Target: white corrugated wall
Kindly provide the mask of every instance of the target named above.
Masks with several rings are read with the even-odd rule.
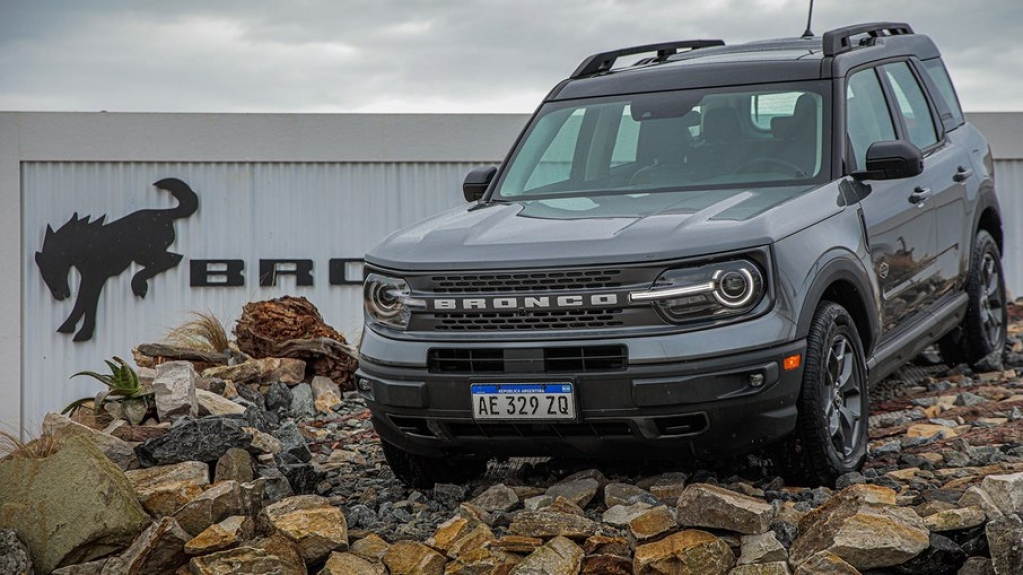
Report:
[[[1015,159],[1011,160],[995,160],[995,170],[996,188],[1003,217],[1004,245],[1003,264],[1006,277],[1007,288],[1013,298],[1023,297],[1023,160]]]

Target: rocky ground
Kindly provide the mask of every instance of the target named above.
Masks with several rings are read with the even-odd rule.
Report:
[[[82,535],[99,552],[68,551],[37,558],[40,533],[26,528],[18,532],[44,571],[88,559],[84,564],[53,571],[67,574],[150,573],[209,575],[222,573],[425,574],[468,575],[585,574],[862,575],[1019,575],[1023,573],[1023,365],[1019,342],[1005,358],[974,372],[962,366],[950,370],[928,355],[872,390],[869,457],[862,472],[841,477],[835,489],[787,486],[764,457],[750,456],[703,469],[676,465],[612,467],[605,464],[537,459],[492,462],[486,475],[468,483],[415,491],[397,482],[386,463],[362,399],[321,377],[305,383],[286,362],[245,368],[226,366],[198,378],[186,362],[158,368],[155,389],[166,389],[160,421],[176,421],[172,426],[135,426],[48,417],[50,427],[64,433],[70,465],[92,456],[79,439],[98,445],[115,464],[88,484],[124,481],[129,490],[117,538],[107,533]],[[17,479],[28,472],[0,462],[0,484],[15,485],[8,500],[41,498],[36,485]],[[0,573],[17,573],[17,539],[0,530]],[[1013,306],[1013,338],[1021,334],[1021,309]],[[192,379],[194,402],[176,382]],[[113,522],[99,515],[92,523]],[[177,409],[168,396],[178,393]],[[91,425],[107,431],[81,431]]]

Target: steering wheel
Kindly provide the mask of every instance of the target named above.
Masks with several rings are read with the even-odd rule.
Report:
[[[767,166],[776,166],[781,167],[789,171],[793,176],[802,178],[807,176],[806,172],[801,168],[793,163],[779,158],[764,156],[751,159],[744,162],[739,165],[733,170],[732,174],[749,173],[760,171],[748,169],[752,166],[762,165]],[[767,170],[772,172],[775,170]]]

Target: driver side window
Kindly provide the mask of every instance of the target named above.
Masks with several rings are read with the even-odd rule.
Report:
[[[867,149],[873,142],[896,139],[894,124],[879,80],[874,68],[857,72],[850,77],[847,84],[846,119],[848,142],[852,152],[850,171],[865,170],[865,158]]]

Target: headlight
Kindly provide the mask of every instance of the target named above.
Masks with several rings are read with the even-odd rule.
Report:
[[[668,270],[662,273],[650,290],[631,292],[629,298],[631,303],[649,302],[654,304],[669,322],[682,323],[736,316],[749,312],[760,302],[765,292],[764,278],[759,266],[750,260],[739,259],[694,267]]]
[[[425,300],[411,297],[409,285],[402,279],[386,277],[372,272],[366,278],[364,286],[364,303],[367,320],[376,323],[395,329],[403,330],[407,328],[414,307],[425,307]]]

